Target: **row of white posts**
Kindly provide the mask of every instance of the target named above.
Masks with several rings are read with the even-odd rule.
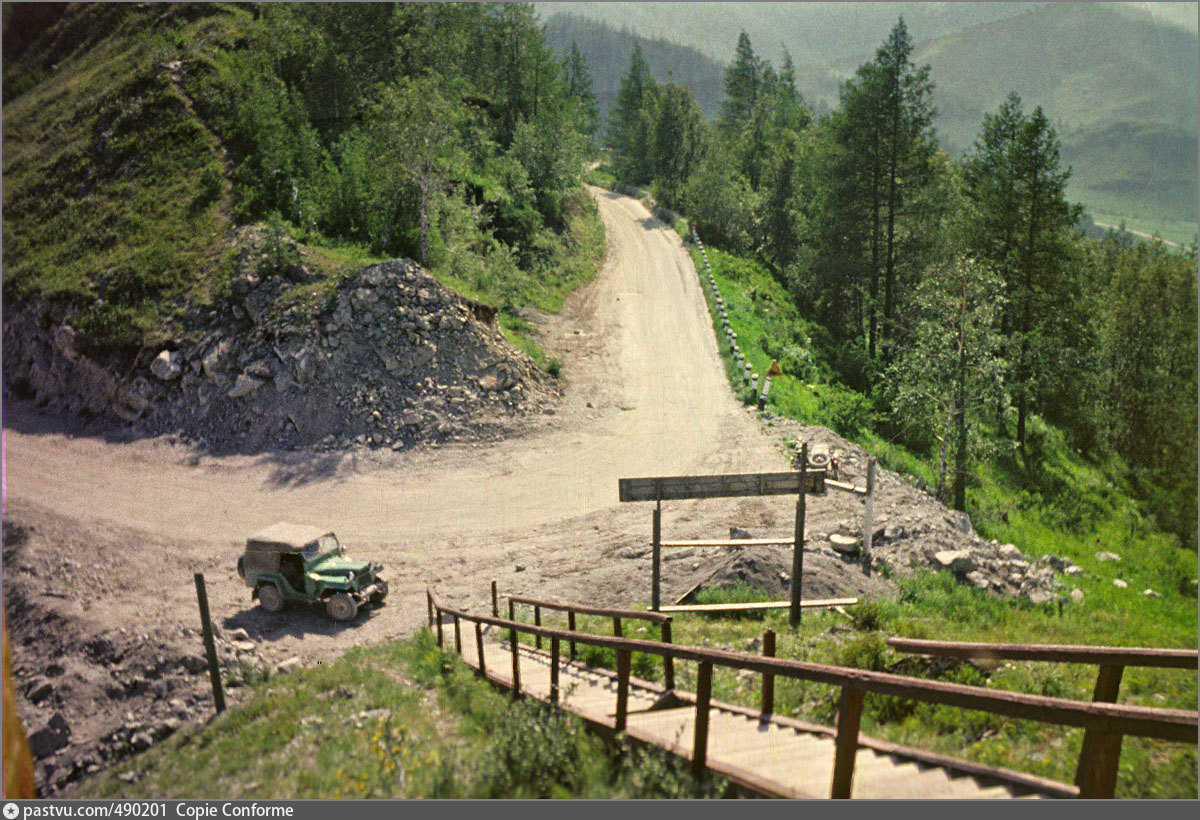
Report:
[[[743,375],[743,383],[752,387],[753,392],[758,393],[759,375],[752,372],[752,366],[740,350],[737,340],[737,334],[732,331],[724,302],[716,283],[706,251],[693,226],[692,231],[693,241],[699,249],[704,263],[705,271],[715,304],[720,315],[728,346],[736,360],[738,369]],[[771,385],[771,375],[764,379],[762,391],[758,398],[758,409],[763,410]]]

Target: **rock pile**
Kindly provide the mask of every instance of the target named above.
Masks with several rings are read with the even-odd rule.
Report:
[[[540,409],[558,396],[554,380],[507,340],[495,322],[495,309],[459,297],[410,260],[395,260],[368,266],[347,277],[324,304],[310,311],[285,296],[294,283],[309,278],[303,265],[287,275],[260,276],[245,260],[232,287],[232,309],[162,350],[145,350],[132,362],[100,364],[79,353],[70,323],[35,310],[5,311],[5,388],[12,395],[71,413],[133,421],[136,434],[177,433],[216,452],[285,449],[314,445],[330,449],[356,445],[400,449],[419,441],[465,438],[502,431],[526,411]]]

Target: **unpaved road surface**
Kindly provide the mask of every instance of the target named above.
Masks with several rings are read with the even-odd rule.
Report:
[[[226,632],[243,627],[256,645],[255,656],[273,662],[298,657],[303,664],[336,655],[349,646],[407,634],[425,621],[425,584],[435,584],[446,601],[483,609],[490,579],[498,580],[501,591],[627,606],[649,600],[650,504],[618,504],[618,477],[788,469],[776,436],[734,398],[727,383],[696,273],[679,238],[633,199],[595,189],[609,247],[602,270],[562,310],[540,322],[543,346],[564,362],[565,397],[553,414],[540,417],[527,435],[487,445],[430,446],[409,452],[284,453],[216,458],[164,438],[126,442],[74,434],[68,421],[41,419],[32,407],[15,402],[5,407],[5,595],[21,691],[35,678],[50,676],[52,694],[20,706],[30,733],[60,711],[72,725],[72,743],[40,778],[44,788],[68,768],[104,763],[94,757],[78,762],[88,742],[154,712],[179,693],[190,705],[204,704],[204,675],[179,660],[202,654],[192,573],[204,572],[214,619]],[[392,591],[386,607],[366,610],[350,625],[334,625],[317,608],[291,607],[275,615],[259,612],[234,568],[246,535],[279,519],[329,527],[355,555],[383,562]],[[669,538],[723,537],[736,525],[758,536],[791,534],[795,499],[782,497],[664,504],[664,535]],[[806,560],[805,595],[853,592],[856,573],[834,558],[817,554]],[[685,554],[664,563],[664,599],[683,594],[720,553]],[[858,499],[834,495],[810,503],[810,529],[858,514]]]

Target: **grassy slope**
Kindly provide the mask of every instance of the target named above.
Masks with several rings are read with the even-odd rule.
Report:
[[[206,92],[207,73],[225,70],[228,55],[256,25],[246,10],[224,6],[173,6],[93,5],[70,10],[23,62],[9,68],[5,80],[23,87],[4,107],[4,294],[26,300],[48,300],[64,304],[85,345],[114,348],[161,344],[228,297],[237,266],[232,243],[232,188],[223,168],[218,138],[195,112],[190,100]],[[590,198],[581,188],[567,207],[567,230],[551,242],[536,270],[520,270],[515,264],[490,272],[469,247],[445,252],[432,273],[460,293],[502,308],[501,320],[511,339],[545,367],[551,364],[514,313],[525,305],[556,312],[566,294],[590,278],[600,264],[604,243],[602,223]],[[379,260],[362,246],[322,240],[303,260],[321,277],[319,282],[293,285],[280,296],[279,309],[295,304],[317,308],[349,269]],[[178,59],[185,64],[179,83],[173,80],[167,64]],[[46,53],[56,58],[52,70],[44,67]]]
[[[585,734],[579,721],[526,700],[516,703],[477,679],[465,666],[439,650],[429,629],[422,629],[409,640],[353,649],[335,662],[262,680],[248,688],[227,711],[200,728],[185,728],[159,745],[83,782],[76,796],[87,798],[310,798],[689,797],[708,794],[695,786],[682,762],[655,752],[611,756],[598,740]]]
[[[936,639],[1196,648],[1199,626],[1193,582],[1197,574],[1196,553],[1176,547],[1174,540],[1148,529],[1129,494],[1112,479],[1109,470],[1073,454],[1056,431],[1035,417],[1030,428],[1045,450],[1038,492],[1029,492],[1023,470],[1004,460],[976,467],[968,493],[968,511],[981,536],[1014,544],[1033,557],[1050,554],[1069,558],[1085,570],[1081,576],[1063,582],[1084,592],[1083,604],[1036,607],[1020,601],[1004,601],[955,583],[949,576],[926,572],[902,583],[901,600],[880,602],[875,607],[889,634]],[[786,375],[773,383],[768,410],[834,428],[874,454],[886,468],[933,482],[932,454],[912,453],[868,430],[861,396],[829,382],[829,369],[823,365],[819,329],[799,319],[784,289],[760,266],[709,247],[707,255],[740,346],[760,378],[773,358],[779,360]],[[1070,781],[1082,733],[926,706],[910,713],[881,698],[869,698],[864,731],[896,741]],[[1196,796],[1196,749],[1128,738],[1122,756],[1119,796]],[[788,634],[785,614],[773,614],[765,624],[780,633],[780,656],[882,669],[900,660],[875,634],[860,638],[829,634],[838,620],[833,616],[807,617],[799,633]],[[986,685],[1089,700],[1095,672],[1081,667],[1025,663],[1007,665],[993,672]],[[1128,670],[1121,702],[1175,708],[1195,708],[1197,674],[1162,670]],[[686,617],[674,629],[678,642],[743,645],[760,633],[764,625]],[[784,684],[780,709],[816,719],[831,720],[835,696],[824,687]],[[753,705],[756,694],[730,674],[717,676],[717,696]],[[719,334],[732,387],[745,401],[751,399]],[[1102,550],[1121,554],[1121,562],[1101,562],[1095,555]],[[706,290],[715,330],[720,334],[720,316]],[[697,270],[704,271],[702,256],[693,249]],[[1120,589],[1112,583],[1118,577],[1129,585]],[[1162,598],[1140,594],[1153,588]]]

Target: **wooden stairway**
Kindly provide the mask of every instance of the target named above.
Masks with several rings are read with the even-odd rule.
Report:
[[[774,716],[767,720],[747,709],[714,701],[711,705],[706,761],[708,769],[756,793],[771,796],[802,798],[829,797],[836,744],[832,730]],[[982,774],[889,750],[890,745],[862,737],[856,754],[852,798],[930,799],[935,798],[977,799],[1063,797],[1073,796],[1071,788],[1015,773]],[[696,714],[693,695],[681,692],[665,698],[662,686],[630,678],[626,733],[635,740],[659,745],[691,761]],[[558,669],[559,704],[594,724],[612,729],[616,710],[617,682],[615,674],[563,659]],[[547,700],[551,697],[551,659],[548,653],[521,644],[519,651],[519,687],[522,694]],[[513,664],[510,644],[484,639],[483,644],[485,674],[493,682],[511,689]],[[480,669],[475,640],[462,640],[462,657],[469,667]]]

